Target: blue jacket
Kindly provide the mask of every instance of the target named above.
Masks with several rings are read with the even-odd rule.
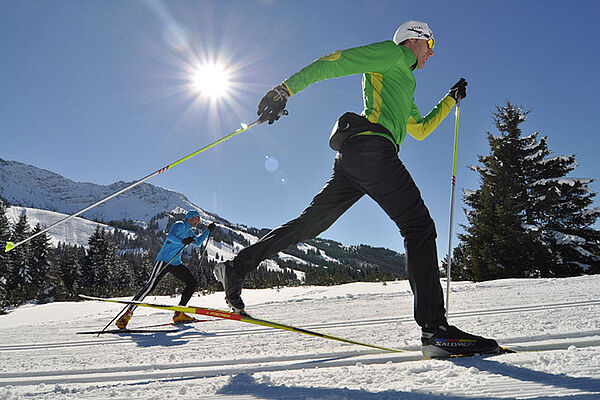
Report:
[[[204,230],[201,235],[196,236],[191,225],[185,219],[174,223],[171,228],[167,237],[161,249],[156,258],[157,261],[169,262],[184,246],[182,240],[186,238],[193,237],[197,238],[190,244],[197,246],[202,245],[210,233],[208,229]],[[170,265],[182,265],[181,256],[181,251],[176,258],[171,261]]]

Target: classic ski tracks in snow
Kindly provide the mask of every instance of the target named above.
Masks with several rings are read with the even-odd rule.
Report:
[[[111,335],[104,335],[100,338],[58,342],[13,344],[7,345],[0,345],[0,353],[5,351],[34,350],[57,348],[63,348],[112,344],[127,344],[133,341],[128,339],[132,334],[126,332],[117,336]],[[535,305],[470,311],[451,313],[451,319],[458,318],[487,315],[494,315],[553,310],[558,309],[588,306],[600,306],[600,299],[592,300]],[[413,316],[393,317],[357,320],[349,321],[339,321],[327,323],[309,324],[296,326],[308,329],[343,328],[347,327],[377,325],[395,323],[413,322]],[[208,337],[216,337],[271,333],[281,333],[285,331],[269,328],[250,328],[246,325],[240,329],[220,330],[212,330],[207,335],[198,330],[200,336],[197,340],[204,340]],[[155,340],[155,334],[136,334],[136,341],[145,336],[150,340]],[[187,335],[186,340],[194,341],[193,337]],[[163,331],[156,334],[167,335]],[[86,330],[81,328],[77,330]]]
[[[95,383],[192,379],[207,378],[228,375],[248,374],[305,369],[340,367],[418,361],[422,360],[421,352],[415,348],[404,348],[404,353],[394,353],[365,350],[338,352],[288,355],[276,357],[262,357],[242,359],[218,360],[169,364],[154,364],[131,366],[121,366],[91,369],[58,370],[0,374],[0,387],[11,386],[20,386]],[[528,343],[512,347],[522,352],[532,352],[563,349],[568,349],[573,346],[579,348],[591,346],[600,346],[600,331],[586,332],[593,336],[577,339],[548,341],[550,336],[543,337],[543,343],[536,343],[531,338],[527,338]],[[593,376],[598,368],[581,366],[580,373],[590,370]],[[484,358],[472,359],[475,364],[483,360],[502,356],[491,356]],[[469,363],[460,359],[453,359],[457,362]],[[568,335],[556,335],[562,337]]]
[[[304,369],[392,363],[422,360],[422,356],[417,346],[402,348],[403,353],[390,353],[368,350],[345,351],[325,353],[298,354],[275,357],[261,357],[255,358],[205,361],[186,363],[164,364],[130,365],[91,369],[79,369],[10,373],[0,373],[0,387],[9,386],[24,386],[44,384],[63,384],[170,380],[214,377],[218,376]],[[600,329],[586,332],[506,338],[500,339],[501,344],[522,352],[533,352],[594,346],[600,346]],[[452,316],[458,317],[547,310],[570,307],[593,306],[600,305],[600,300],[583,301],[485,310],[457,313]],[[12,345],[0,345],[0,352],[5,352],[29,349],[44,349],[101,344],[132,343],[125,336],[116,338],[102,338],[72,342],[64,342]],[[312,328],[323,328],[382,324],[407,320],[412,320],[412,317],[399,317],[316,324],[305,326]],[[215,336],[240,335],[277,331],[272,329],[241,329],[215,332]],[[149,335],[147,340],[152,340],[153,336]],[[600,371],[593,371],[592,376]]]

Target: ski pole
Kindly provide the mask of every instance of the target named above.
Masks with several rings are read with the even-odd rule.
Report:
[[[131,306],[127,305],[116,315],[110,321],[95,337],[99,337],[115,320],[121,316],[121,314]],[[173,261],[183,250],[187,245],[188,244],[184,244],[182,248],[174,255],[164,267],[160,270],[156,276],[160,276],[162,273]],[[204,250],[205,250],[208,245],[208,239],[210,236],[211,232],[209,230],[207,238],[206,239],[206,246],[204,246]],[[204,255],[204,251],[203,251],[200,256],[201,260],[203,255]]]
[[[461,98],[459,97],[456,104],[455,117],[456,121],[455,126],[454,149],[452,178],[451,189],[450,221],[449,232],[449,243],[448,247],[449,251],[447,269],[446,307],[446,317],[448,317],[450,304],[450,295],[451,273],[452,255],[453,249],[452,247],[453,231],[454,203],[455,197],[456,176],[457,162],[458,138],[460,107],[460,102]]]
[[[103,203],[137,186],[155,176],[205,151],[251,128],[264,122],[264,120],[257,119],[257,120],[250,124],[241,123],[241,128],[230,134],[168,165],[122,189],[95,203],[77,212],[62,219],[48,227],[21,241],[16,243],[6,242],[5,251],[6,253],[18,246],[23,244],[57,226]]]

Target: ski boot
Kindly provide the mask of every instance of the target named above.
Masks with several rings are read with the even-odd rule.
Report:
[[[126,329],[127,325],[129,321],[132,317],[133,316],[133,312],[132,311],[128,309],[115,323],[116,326],[120,329]]]
[[[462,331],[455,327],[445,324],[441,324],[436,327],[426,327],[422,329],[422,335],[421,339],[422,345],[422,353],[426,359],[433,358],[443,358],[465,356],[471,356],[477,354],[500,354],[502,349],[495,340],[473,335]]]
[[[182,312],[176,311],[175,312],[173,316],[173,321],[174,323],[178,323],[195,322],[196,318],[190,316]]]
[[[241,293],[243,282],[243,278],[234,270],[232,261],[225,261],[227,262],[217,264],[214,270],[214,275],[217,280],[222,283],[225,293],[225,298],[226,302],[231,308],[235,312],[239,314],[245,314],[244,310],[245,306],[243,301],[241,298]]]

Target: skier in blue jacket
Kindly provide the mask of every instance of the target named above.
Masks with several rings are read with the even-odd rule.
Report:
[[[166,273],[170,273],[180,280],[186,283],[179,305],[186,305],[196,288],[197,282],[195,278],[188,268],[182,263],[181,256],[182,250],[186,245],[191,244],[198,246],[202,245],[216,226],[212,223],[198,237],[194,232],[193,228],[196,228],[200,221],[200,213],[196,210],[191,210],[187,212],[185,219],[178,221],[173,224],[165,241],[160,251],[157,256],[152,272],[148,281],[144,287],[133,297],[133,301],[141,301],[157,286],[159,282]],[[130,305],[125,312],[116,322],[118,329],[125,329],[136,307],[135,305]],[[173,319],[174,322],[189,322],[195,319],[182,312],[175,312]]]

